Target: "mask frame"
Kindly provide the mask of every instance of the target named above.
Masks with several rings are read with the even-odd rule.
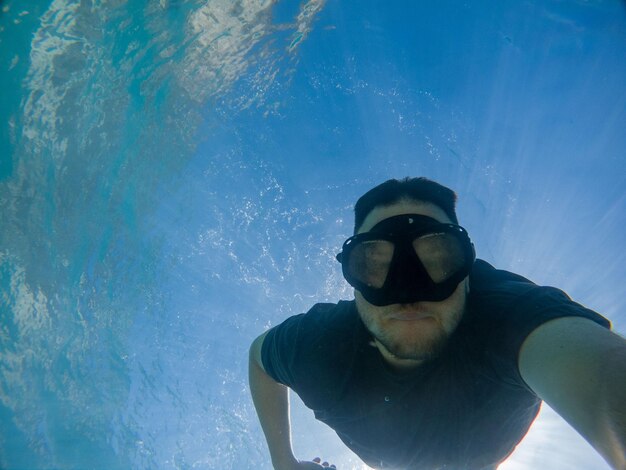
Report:
[[[350,285],[360,292],[369,303],[378,306],[413,303],[420,301],[442,301],[451,296],[461,281],[468,276],[475,260],[475,250],[466,230],[461,225],[440,222],[430,217],[418,214],[404,214],[385,219],[374,226],[370,231],[355,235],[347,239],[342,246],[342,251],[335,256],[342,266],[343,276]],[[458,240],[463,258],[461,266],[450,276],[445,281],[437,283],[430,277],[423,263],[413,247],[413,240],[424,235],[441,233],[450,234]],[[365,241],[382,240],[393,243],[395,248],[389,265],[389,269],[383,285],[379,288],[373,287],[363,282],[350,272],[349,259],[353,249]]]

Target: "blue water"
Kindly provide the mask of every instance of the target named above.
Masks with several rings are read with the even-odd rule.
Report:
[[[563,288],[576,300],[610,317],[617,332],[626,333],[626,302],[622,295],[626,268],[623,229],[626,219],[626,8],[622,1],[424,2],[222,0],[83,3],[73,0],[7,0],[0,2],[0,463],[2,469],[192,469],[270,469],[268,455],[247,389],[247,349],[252,339],[266,328],[317,303],[352,296],[333,257],[352,229],[351,208],[358,195],[389,177],[426,175],[454,188],[459,194],[459,218],[469,231],[482,258],[542,283]],[[548,408],[503,469],[607,469],[601,459]],[[344,469],[364,467],[294,399],[294,446],[302,459],[321,455]]]

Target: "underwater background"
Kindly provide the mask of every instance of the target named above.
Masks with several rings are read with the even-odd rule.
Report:
[[[626,331],[625,275],[626,171],[626,3],[616,0],[477,1],[171,0],[146,1],[0,0],[0,469],[271,469],[268,454],[247,388],[248,344],[261,332],[317,302],[352,298],[334,256],[352,231],[352,205],[362,193],[390,177],[427,176],[457,190],[459,222],[467,228],[482,259],[543,284],[563,288],[574,300],[607,316],[622,336]],[[500,469],[599,470],[609,468],[587,443],[546,406],[522,445]],[[294,445],[299,458],[324,457],[342,469],[366,468],[293,396]]]

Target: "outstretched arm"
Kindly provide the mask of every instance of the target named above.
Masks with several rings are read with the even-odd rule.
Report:
[[[546,402],[570,424],[593,446],[614,469],[626,470],[626,340],[618,335],[588,319],[577,317],[566,317],[549,321],[532,332],[522,345],[519,357],[519,369],[523,379],[540,398]]]
[[[289,409],[288,388],[274,380],[264,371],[261,360],[261,348],[265,335],[263,334],[254,341],[250,349],[249,364],[249,381],[252,398],[268,444],[273,466],[278,470],[292,470],[321,469],[329,465],[325,462],[323,466],[314,462],[300,462],[294,457],[291,445]]]

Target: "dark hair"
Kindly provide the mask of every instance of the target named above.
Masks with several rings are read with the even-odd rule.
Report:
[[[401,180],[391,179],[373,188],[359,198],[355,206],[355,222],[354,233],[356,234],[367,216],[375,207],[391,205],[403,199],[409,199],[431,203],[441,208],[454,224],[459,224],[454,210],[457,197],[454,191],[436,182],[423,177],[407,178]]]

